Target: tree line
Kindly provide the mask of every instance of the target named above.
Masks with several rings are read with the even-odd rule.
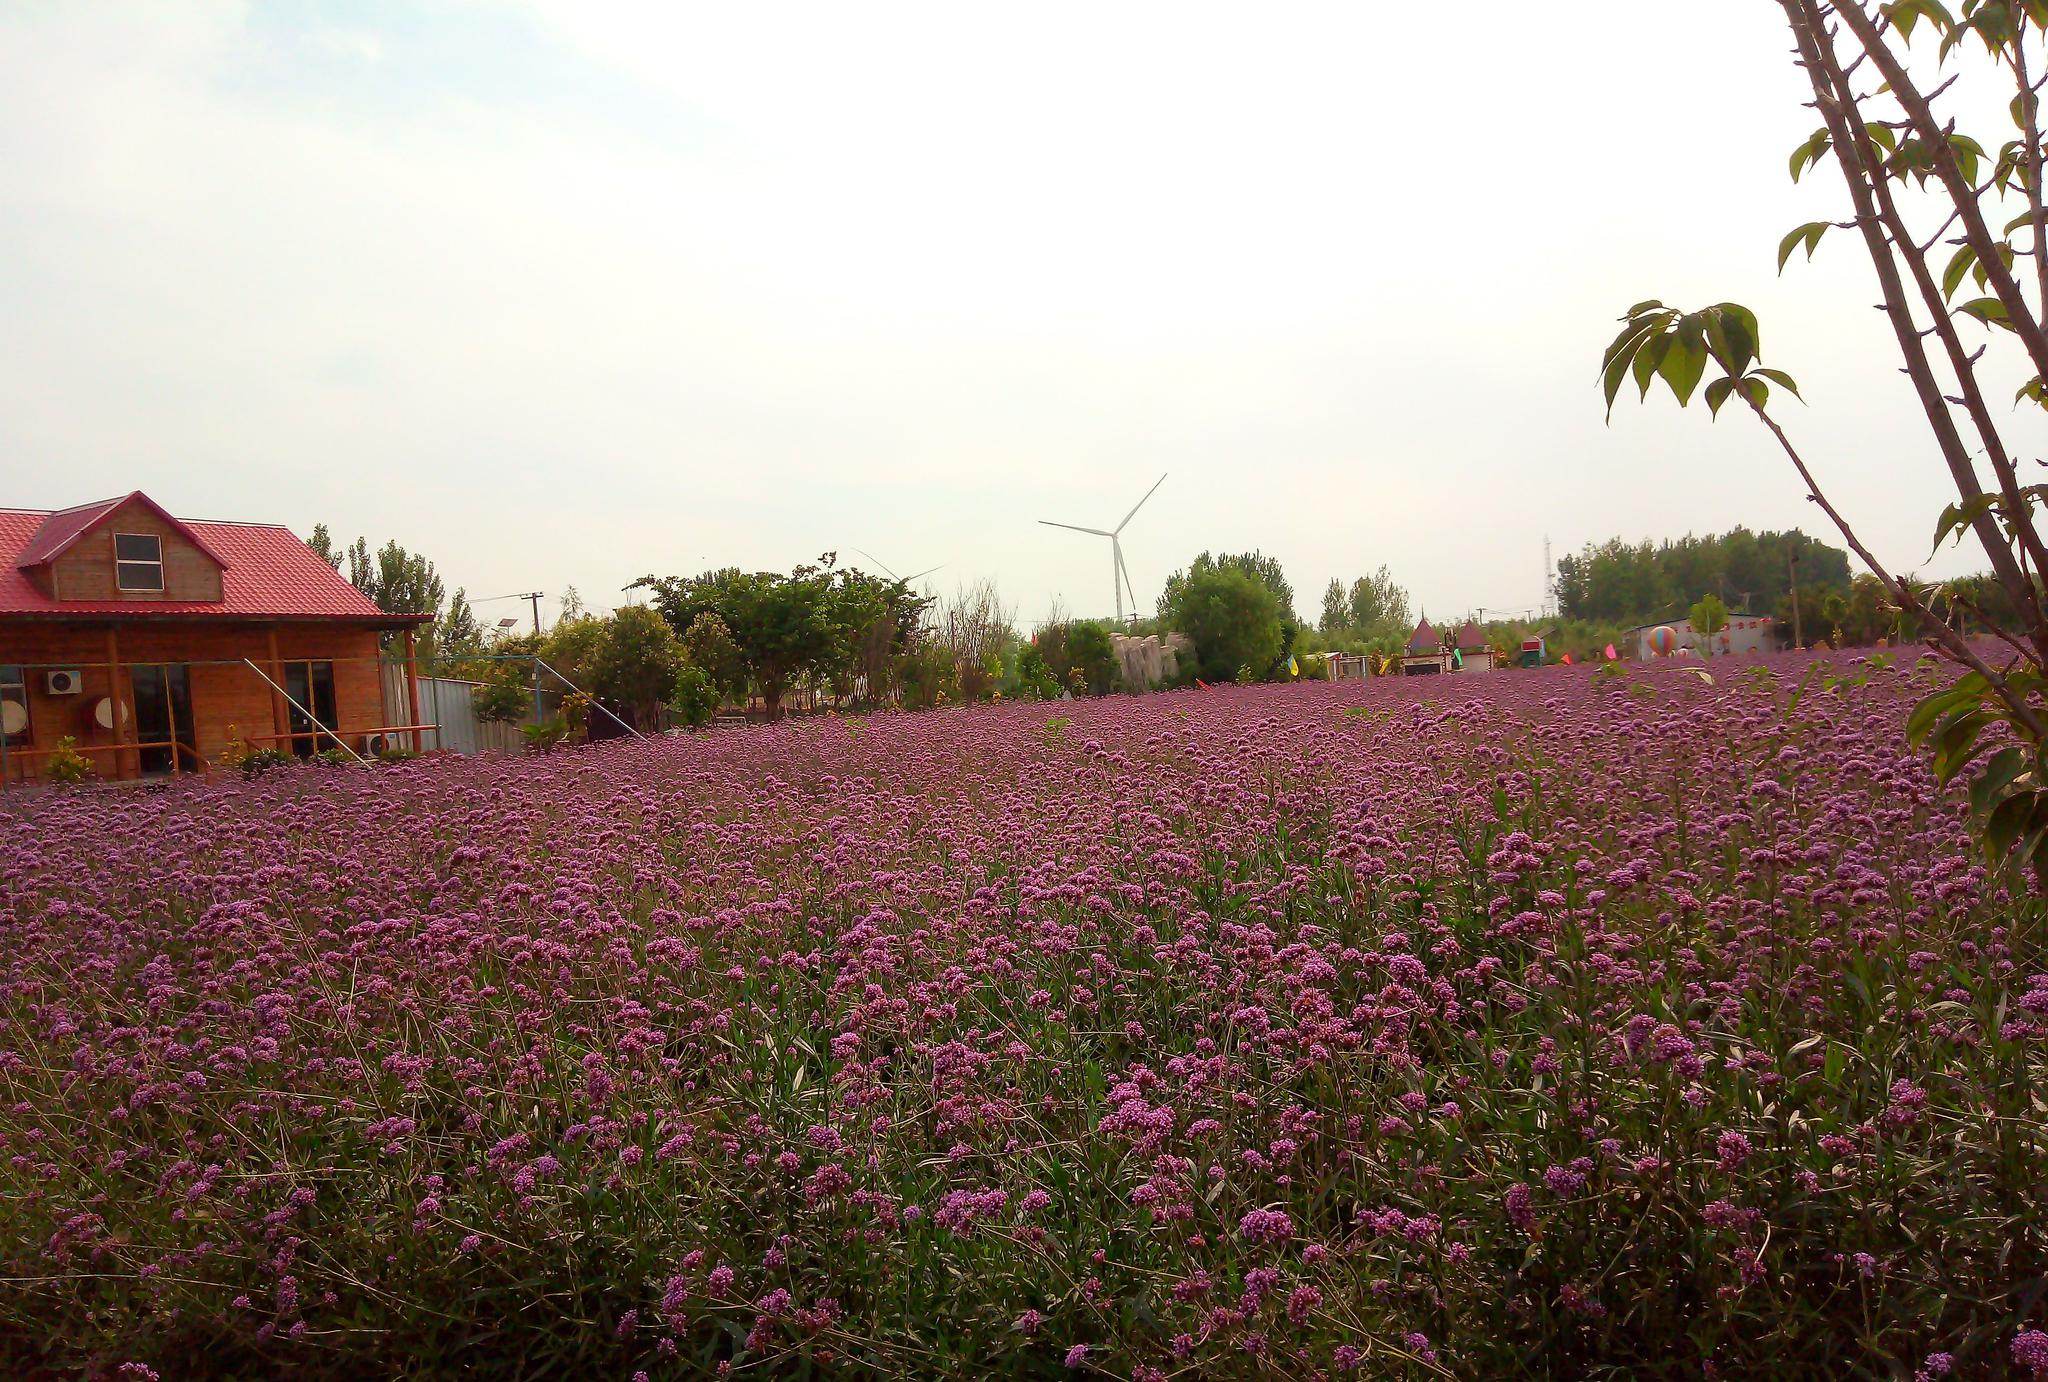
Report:
[[[641,728],[670,723],[695,725],[734,708],[776,719],[796,692],[852,709],[921,709],[999,699],[1045,700],[1151,688],[1126,686],[1115,634],[1183,636],[1185,652],[1170,683],[1281,680],[1300,674],[1300,659],[1325,653],[1396,655],[1409,639],[1416,615],[1410,595],[1385,564],[1352,579],[1331,578],[1313,622],[1299,614],[1292,585],[1278,560],[1262,552],[1201,552],[1166,579],[1153,614],[1118,631],[1106,622],[1053,615],[1026,631],[993,582],[983,579],[944,598],[918,593],[907,582],[844,565],[830,552],[785,572],[750,572],[728,567],[689,576],[644,576],[627,587],[647,600],[604,614],[589,612],[571,587],[552,629],[494,637],[480,626],[461,587],[450,598],[432,562],[394,542],[337,547],[322,525],[308,545],[384,610],[436,614],[418,638],[423,670],[478,682],[477,705],[486,718],[532,719],[535,657],[575,687],[566,714],[607,712]],[[1850,576],[1845,553],[1796,531],[1754,533],[1739,527],[1723,534],[1630,544],[1615,538],[1559,560],[1556,619],[1485,622],[1489,643],[1510,655],[1528,635],[1543,635],[1551,657],[1598,658],[1632,626],[1692,615],[1713,624],[1746,613],[1771,613],[1792,628],[1792,556],[1798,554],[1798,623],[1806,640],[1865,643],[1903,634],[1897,609],[1876,579]],[[1998,618],[2001,590],[1993,581],[1967,579],[1929,590],[1928,601],[1955,625]]]

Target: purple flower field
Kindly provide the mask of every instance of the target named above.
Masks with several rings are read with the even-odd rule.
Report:
[[[2048,1377],[2048,963],[2040,905],[1991,878],[1901,727],[1933,667],[1848,656],[1714,663],[1714,685],[1676,668],[1262,687],[797,723],[513,761],[417,761],[369,771],[312,767],[155,793],[14,794],[0,809],[0,1373],[103,1376],[904,1377]]]

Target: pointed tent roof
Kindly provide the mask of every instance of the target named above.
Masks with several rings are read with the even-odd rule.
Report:
[[[127,495],[95,502],[49,513],[16,559],[16,569],[26,570],[45,565],[63,554],[117,511],[132,502],[142,504],[224,571],[229,565],[216,548],[191,527],[171,514],[138,489]]]
[[[1459,631],[1456,642],[1458,648],[1465,651],[1485,649],[1488,645],[1485,635],[1474,621],[1468,620]]]
[[[1416,652],[1436,651],[1440,646],[1440,638],[1424,615],[1418,624],[1407,645],[1409,651]]]

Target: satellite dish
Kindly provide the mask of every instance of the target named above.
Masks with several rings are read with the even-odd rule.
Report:
[[[20,734],[26,729],[28,720],[26,707],[19,702],[11,700],[0,702],[0,732],[10,737]]]
[[[117,704],[112,697],[102,697],[95,704],[93,714],[94,723],[103,729],[112,729],[115,725],[115,717],[117,713],[122,724],[126,724],[129,718],[125,703]]]

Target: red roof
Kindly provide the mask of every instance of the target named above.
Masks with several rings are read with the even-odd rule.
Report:
[[[1488,646],[1483,632],[1474,621],[1468,620],[1457,635],[1457,647],[1461,650],[1484,649]]]
[[[176,520],[140,494],[60,511],[0,509],[0,617],[24,615],[74,617],[117,615],[127,618],[195,617],[302,619],[342,619],[391,625],[429,621],[431,614],[391,614],[383,612],[286,528],[272,525]],[[23,569],[48,562],[131,498],[140,498],[222,567],[223,600],[216,602],[147,600],[74,601],[49,599]]]
[[[1430,651],[1440,648],[1440,637],[1424,616],[1418,624],[1407,645],[1409,651]]]

